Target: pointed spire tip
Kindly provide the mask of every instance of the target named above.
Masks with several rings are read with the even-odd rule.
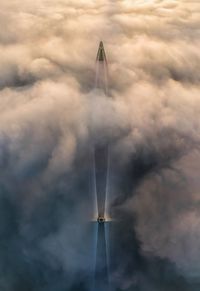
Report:
[[[106,56],[103,44],[103,41],[100,41],[99,47],[96,60],[102,62],[102,61],[106,61]]]

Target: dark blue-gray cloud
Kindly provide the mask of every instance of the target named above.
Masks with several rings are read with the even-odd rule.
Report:
[[[200,100],[199,73],[200,55],[199,50],[200,6],[197,1],[114,1],[34,1],[26,0],[22,3],[14,0],[0,3],[0,171],[0,290],[5,291],[23,290],[40,291],[88,290],[92,286],[93,268],[95,257],[95,229],[93,221],[95,206],[91,181],[92,143],[109,140],[111,152],[109,197],[110,215],[115,219],[110,225],[110,277],[114,290],[181,290],[194,291],[200,288],[199,234],[200,224],[198,215],[199,209],[199,124]],[[109,99],[94,89],[94,66],[98,41],[104,40],[109,66]]]

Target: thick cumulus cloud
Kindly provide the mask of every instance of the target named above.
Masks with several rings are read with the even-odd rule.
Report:
[[[199,203],[199,185],[200,155],[199,151],[200,133],[200,76],[199,72],[200,58],[200,4],[196,1],[155,0],[141,1],[128,0],[114,1],[67,1],[40,0],[34,1],[2,0],[0,6],[0,163],[1,170],[0,183],[1,217],[0,228],[1,242],[0,284],[2,290],[88,290],[90,284],[93,262],[91,258],[93,227],[86,222],[93,217],[93,197],[90,180],[92,144],[109,139],[111,156],[110,191],[110,207],[112,217],[121,219],[117,230],[113,231],[113,241],[118,242],[111,279],[117,290],[132,290],[137,287],[143,290],[196,290],[200,280],[199,273],[200,268],[199,253],[200,236]],[[109,66],[109,98],[94,89],[94,71],[97,46],[100,39],[104,40]]]

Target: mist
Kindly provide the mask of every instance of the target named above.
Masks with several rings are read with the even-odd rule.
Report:
[[[113,219],[109,229],[110,251],[110,278],[113,290],[190,290],[199,290],[200,280],[200,262],[199,258],[200,232],[199,204],[200,136],[200,70],[200,4],[196,1],[173,0],[153,1],[126,0],[116,1],[66,1],[40,0],[34,1],[2,0],[0,4],[0,178],[0,235],[1,239],[0,258],[0,285],[2,291],[32,290],[36,291],[89,290],[92,283],[95,252],[95,230],[93,220],[95,216],[95,199],[92,187],[91,167],[93,145],[105,141],[109,143],[110,159],[110,173],[108,203],[109,216]],[[108,63],[109,74],[108,97],[95,89],[95,59],[100,39],[104,42]]]

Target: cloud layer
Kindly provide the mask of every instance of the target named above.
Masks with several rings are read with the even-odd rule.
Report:
[[[200,4],[196,1],[155,0],[143,1],[122,0],[118,1],[56,1],[48,0],[26,1],[11,0],[0,2],[0,164],[1,169],[0,186],[1,213],[0,232],[2,239],[0,271],[0,282],[2,290],[88,290],[92,271],[91,255],[93,226],[88,226],[88,222],[93,216],[93,196],[90,183],[91,155],[92,143],[109,139],[111,158],[110,198],[111,216],[121,219],[118,230],[113,230],[112,242],[119,241],[115,247],[117,255],[111,274],[114,288],[125,291],[140,285],[141,290],[159,290],[160,286],[171,291],[178,286],[183,290],[195,290],[200,281],[199,273],[200,267],[199,255],[200,235],[199,205],[200,135],[200,76],[199,72],[200,58]],[[100,40],[104,40],[109,66],[109,97],[94,90],[94,76],[96,51]],[[163,278],[158,271],[160,264],[170,278]],[[157,275],[151,274],[151,265]],[[77,283],[77,273],[80,279]]]

